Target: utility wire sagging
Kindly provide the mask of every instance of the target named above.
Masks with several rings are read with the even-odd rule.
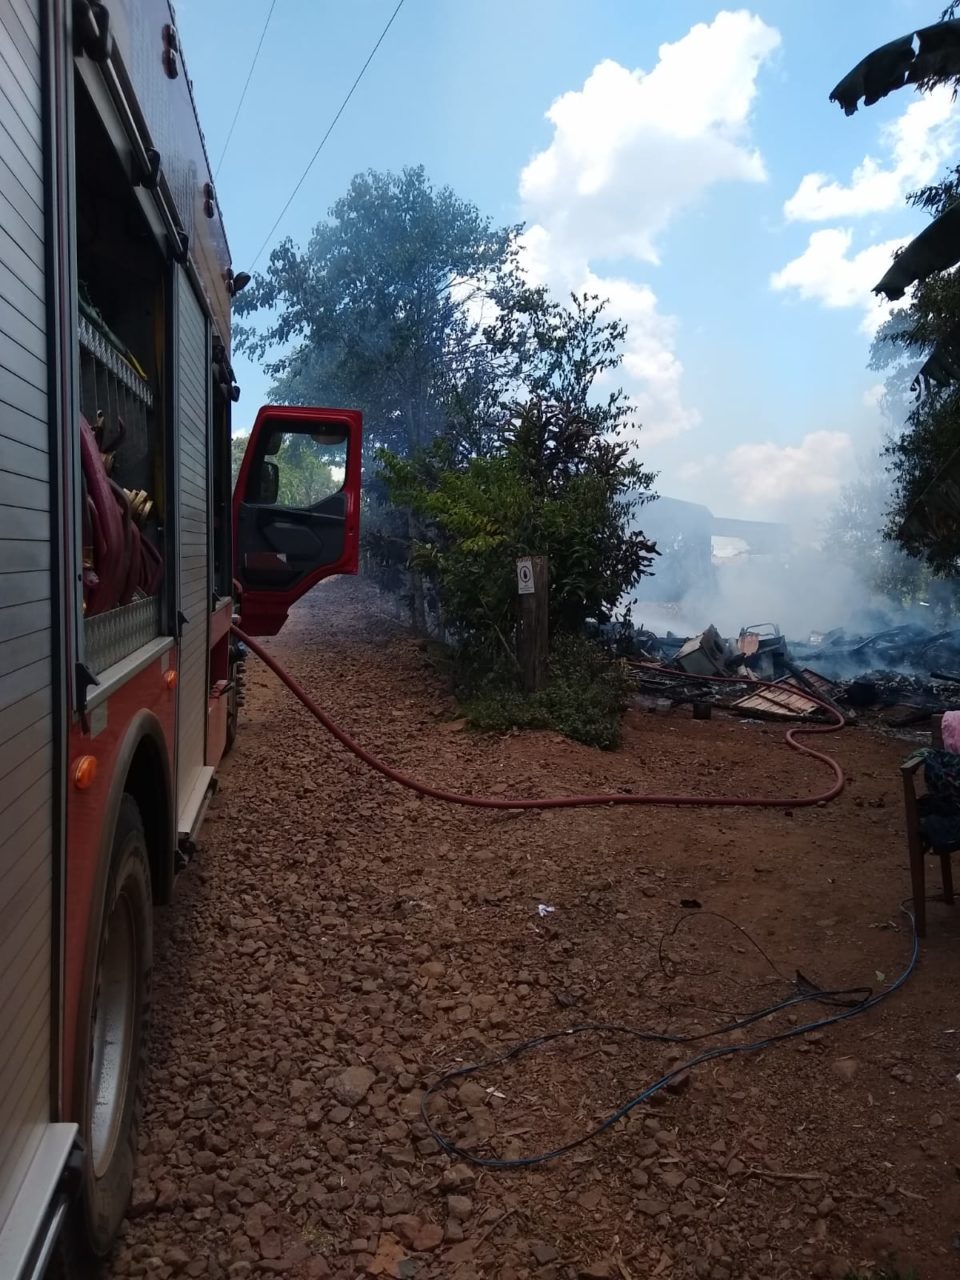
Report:
[[[271,0],[270,5],[265,22],[232,119],[214,174],[215,181],[218,176],[231,141],[246,95],[254,73],[276,4],[277,0]]]
[[[403,6],[405,0],[399,0],[371,51],[349,89],[316,149],[257,252],[250,267],[251,271],[255,268],[283,218],[296,196],[360,83],[369,66]]]

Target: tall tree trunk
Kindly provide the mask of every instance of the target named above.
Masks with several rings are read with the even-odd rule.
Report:
[[[409,574],[411,593],[411,619],[414,630],[419,634],[424,636],[427,632],[427,617],[424,587],[422,574],[417,568],[411,568]],[[409,543],[411,550],[420,533],[419,525],[413,513],[408,513],[407,531]]]
[[[410,569],[411,603],[411,619],[414,630],[421,635],[426,635],[428,630],[426,605],[423,578],[421,572],[415,568]],[[408,456],[413,457],[422,446],[421,416],[416,396],[411,396],[408,401],[407,416]],[[421,534],[419,523],[411,511],[408,515],[407,530],[410,551]]]

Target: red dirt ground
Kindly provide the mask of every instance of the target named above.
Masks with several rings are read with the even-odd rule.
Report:
[[[909,893],[897,768],[906,744],[854,729],[821,740],[847,770],[848,789],[832,806],[792,811],[613,809],[504,813],[463,810],[420,799],[372,774],[325,736],[253,657],[240,738],[203,832],[203,847],[159,929],[150,1077],[135,1198],[112,1276],[493,1277],[754,1280],[865,1272],[892,1253],[923,1280],[956,1276],[960,1251],[960,912],[933,903],[919,966],[901,991],[865,1015],[758,1052],[708,1062],[599,1138],[545,1166],[506,1172],[476,1169],[441,1153],[420,1118],[420,1090],[441,1070],[487,1058],[522,1038],[585,1021],[700,1032],[789,995],[790,987],[719,912],[749,931],[788,979],[798,970],[823,987],[887,986],[908,964],[912,937],[897,904]],[[463,729],[423,650],[380,610],[376,594],[356,583],[334,583],[301,605],[271,648],[359,740],[398,766],[441,785],[496,794],[549,794],[610,789],[777,793],[821,789],[829,773],[785,748],[778,726],[630,712],[621,751],[601,754],[549,733],[482,737]],[[672,1052],[610,1031],[572,1038],[446,1089],[431,1110],[446,1137],[489,1154],[524,1156],[575,1138],[660,1075]],[[805,1005],[716,1043],[745,1042],[831,1012]],[[658,963],[658,942],[681,916],[685,925],[665,942],[667,974]]]

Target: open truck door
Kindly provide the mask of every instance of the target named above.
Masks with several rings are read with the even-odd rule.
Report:
[[[359,552],[359,515],[362,417],[358,410],[265,406],[258,413],[239,472],[233,497],[234,573],[241,590],[239,611],[241,628],[250,635],[273,635],[279,631],[292,604],[320,580],[336,574],[357,573]]]

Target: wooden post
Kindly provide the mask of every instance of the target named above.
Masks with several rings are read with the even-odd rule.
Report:
[[[517,560],[517,573],[520,610],[519,645],[519,658],[525,692],[532,693],[542,689],[546,683],[549,634],[548,623],[549,583],[547,558],[543,556],[529,556]]]

